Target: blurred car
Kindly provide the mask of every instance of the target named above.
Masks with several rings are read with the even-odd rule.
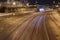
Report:
[[[54,9],[44,5],[41,5],[37,7],[37,11],[41,12],[52,11]]]
[[[53,5],[53,8],[56,9],[60,7],[59,5]]]
[[[37,11],[41,12],[39,11],[45,11],[45,6],[41,5],[37,7]]]

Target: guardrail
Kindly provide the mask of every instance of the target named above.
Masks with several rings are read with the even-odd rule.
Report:
[[[13,15],[13,13],[0,13],[0,16],[8,16]]]

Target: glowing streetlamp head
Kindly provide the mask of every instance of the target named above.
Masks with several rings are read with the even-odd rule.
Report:
[[[13,5],[16,5],[15,1],[14,3],[13,1]]]

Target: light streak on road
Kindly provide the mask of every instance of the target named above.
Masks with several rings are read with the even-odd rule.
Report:
[[[7,14],[3,13],[0,13],[0,16],[6,16],[13,15],[13,13],[5,13]]]
[[[0,40],[60,40],[60,29],[58,28],[58,26],[56,26],[60,24],[60,15],[59,14],[57,14],[54,12],[52,14],[45,14],[45,13],[44,14],[41,13],[41,14],[37,12],[35,12],[35,14],[33,13],[32,14],[26,15],[25,16],[12,16],[13,17],[5,18],[5,20],[1,20],[1,22],[0,22]],[[58,24],[56,25],[56,24]],[[55,13],[55,14],[54,13]],[[60,26],[59,27],[60,27]]]

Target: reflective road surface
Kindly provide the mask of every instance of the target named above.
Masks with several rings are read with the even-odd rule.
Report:
[[[26,14],[22,14],[13,16],[14,15],[10,16],[6,16],[0,17],[0,40],[60,40],[60,15],[55,9],[54,11],[45,13],[35,12],[30,13]]]

